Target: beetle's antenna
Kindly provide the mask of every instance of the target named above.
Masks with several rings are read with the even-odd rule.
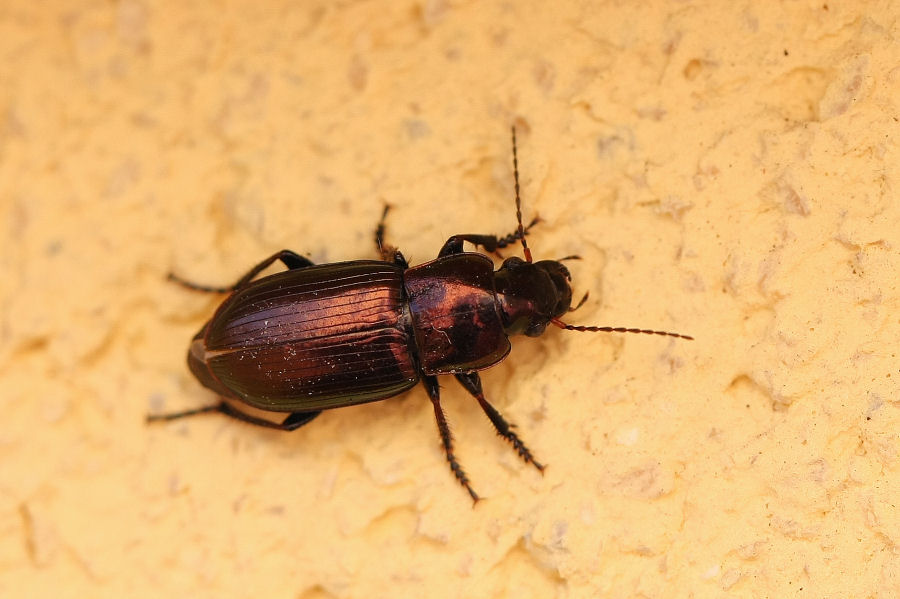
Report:
[[[584,293],[584,295],[578,303],[577,305],[568,309],[568,312],[573,312],[581,307],[585,304],[588,299],[589,295],[589,291]]]
[[[515,124],[511,126],[512,135],[512,142],[515,186],[516,212],[518,225],[517,234],[522,244],[525,258],[528,263],[533,263],[532,255],[525,238],[525,229],[522,222],[522,217],[518,171],[516,135]]]
[[[655,335],[673,337],[688,340],[694,340],[694,337],[672,332],[636,328],[618,327],[607,327],[589,326],[569,325],[555,318],[550,320],[554,325],[562,329],[583,332],[631,333]]]

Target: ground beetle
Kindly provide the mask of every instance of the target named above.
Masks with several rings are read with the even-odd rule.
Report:
[[[485,399],[478,371],[499,363],[510,351],[509,335],[540,336],[549,324],[573,331],[640,333],[692,339],[676,333],[623,327],[573,326],[560,321],[572,308],[571,276],[562,259],[534,262],[525,238],[535,219],[525,228],[521,218],[515,128],[512,132],[517,230],[506,236],[467,234],[450,236],[434,260],[411,268],[400,252],[384,243],[386,207],[374,237],[383,261],[363,260],[320,265],[286,249],[262,261],[230,288],[200,286],[170,275],[170,279],[196,290],[231,294],[193,339],[188,355],[188,367],[202,384],[222,397],[218,404],[182,412],[148,416],[149,421],[169,420],[215,411],[252,424],[291,431],[314,419],[323,410],[385,399],[406,391],[422,380],[432,403],[446,458],[454,474],[475,501],[478,497],[453,453],[453,440],[440,404],[438,375],[452,374],[477,401],[498,432],[525,462],[544,469],[498,411]],[[462,251],[464,241],[493,253],[519,240],[525,258],[507,257],[496,272],[489,256]],[[290,413],[279,423],[241,408],[242,404],[270,413]],[[253,280],[275,261],[281,261],[289,270]]]

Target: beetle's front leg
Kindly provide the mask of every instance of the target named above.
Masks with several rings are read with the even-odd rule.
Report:
[[[183,279],[172,273],[169,273],[168,279],[190,289],[206,292],[221,293],[226,293],[234,291],[242,287],[247,284],[263,271],[276,261],[279,260],[290,270],[311,266],[314,264],[308,259],[290,250],[282,250],[264,260],[254,267],[241,278],[238,282],[231,286],[223,287],[208,286],[195,283]]]
[[[438,428],[441,438],[447,460],[454,475],[457,479],[465,488],[474,502],[478,501],[479,497],[471,487],[467,476],[456,459],[453,450],[453,439],[443,411],[440,405],[439,388],[438,380],[436,376],[427,376],[423,376],[423,381],[433,405]]]
[[[463,243],[468,242],[476,246],[480,246],[487,252],[495,253],[499,250],[508,246],[521,238],[521,235],[517,231],[501,237],[494,235],[468,234],[455,235],[449,238],[439,252],[438,257],[442,257],[463,252]],[[540,222],[539,218],[535,217],[524,229],[524,234],[527,235],[532,227]]]
[[[474,396],[496,429],[498,434],[509,442],[525,462],[533,464],[539,471],[543,472],[544,465],[536,461],[530,451],[514,432],[512,427],[492,405],[485,399],[478,373],[455,374],[456,378],[469,393]]]
[[[235,408],[226,402],[223,401],[217,404],[180,412],[147,416],[147,422],[154,422],[169,421],[202,414],[217,412],[247,423],[274,429],[286,431],[292,431],[309,422],[321,413],[320,411],[308,412],[297,412],[291,413],[280,423],[272,421],[245,413]]]

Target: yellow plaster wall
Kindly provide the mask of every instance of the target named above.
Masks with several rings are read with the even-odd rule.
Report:
[[[36,2],[4,0],[0,19],[0,597],[222,597],[311,598],[486,597],[900,597],[900,402],[898,398],[898,116],[900,50],[897,2],[352,2]],[[515,340],[512,357],[484,375],[486,391],[548,468],[543,478],[497,439],[477,405],[450,379],[442,391],[462,462],[484,500],[474,508],[445,466],[426,393],[329,413],[293,434],[262,430],[213,416],[148,428],[145,413],[195,407],[215,400],[190,377],[183,362],[188,341],[219,301],[175,287],[164,279],[170,270],[202,283],[227,284],[272,251],[289,247],[320,262],[373,257],[372,231],[384,201],[393,205],[388,234],[415,264],[432,257],[449,234],[509,231],[514,225],[508,128],[517,123],[525,213],[545,219],[530,239],[538,258],[581,254],[571,266],[577,292],[593,293],[572,322],[665,328],[696,335],[694,342],[549,331],[541,340]]]

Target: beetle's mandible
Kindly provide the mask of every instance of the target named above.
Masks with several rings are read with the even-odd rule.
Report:
[[[638,333],[693,339],[676,333],[624,327],[574,326],[559,319],[582,304],[572,307],[571,275],[561,261],[568,259],[534,261],[525,237],[538,219],[523,227],[519,189],[515,127],[512,134],[517,229],[509,235],[462,234],[449,237],[434,260],[411,268],[400,252],[384,243],[386,207],[374,236],[382,261],[363,260],[319,265],[292,251],[282,250],[259,263],[230,288],[200,286],[170,275],[170,279],[194,290],[231,294],[191,341],[187,365],[198,380],[221,397],[220,403],[183,412],[148,416],[148,421],[164,421],[215,411],[252,424],[289,431],[308,423],[323,410],[387,399],[423,382],[431,401],[446,458],[455,477],[475,501],[479,499],[453,452],[453,440],[440,402],[438,375],[453,375],[477,401],[500,435],[509,442],[524,461],[544,470],[502,415],[485,398],[478,372],[502,361],[510,351],[509,336],[520,334],[534,337],[543,334],[548,325],[575,331]],[[494,272],[492,260],[484,254],[463,252],[464,241],[493,253],[519,241],[525,258],[510,257]],[[256,280],[257,275],[278,260],[289,270]],[[288,416],[277,422],[250,412],[244,406]]]

